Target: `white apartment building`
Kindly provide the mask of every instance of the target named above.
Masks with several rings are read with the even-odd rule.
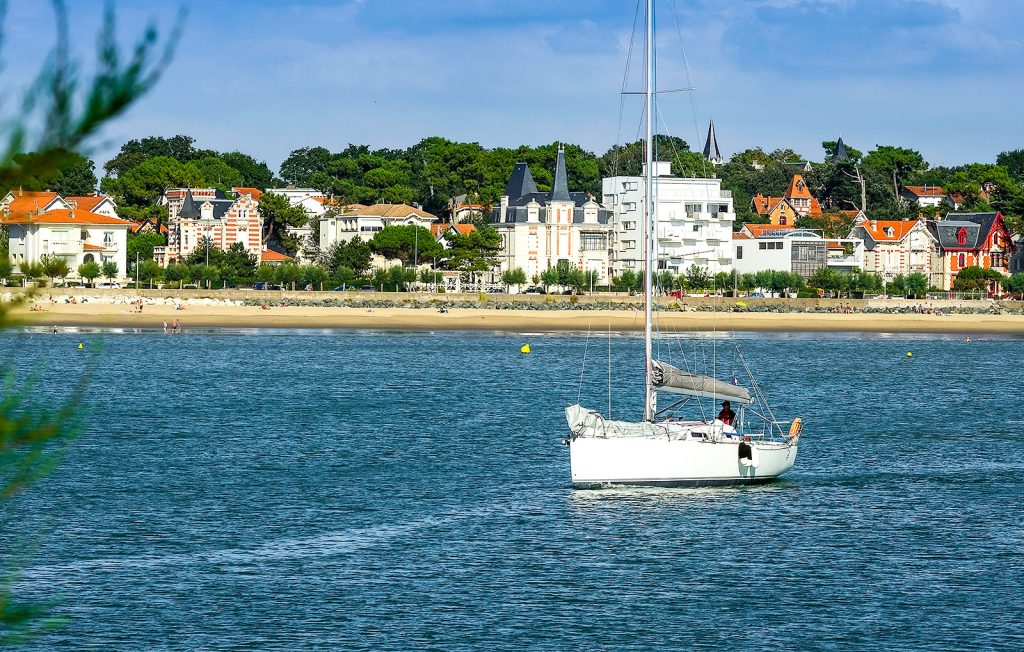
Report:
[[[325,252],[338,241],[349,241],[357,237],[365,241],[369,241],[386,226],[414,225],[430,229],[432,224],[437,220],[436,216],[414,207],[404,204],[377,204],[370,206],[354,204],[341,208],[339,212],[326,213],[319,218],[320,228],[320,249]]]
[[[713,274],[731,270],[733,266],[732,232],[735,214],[731,191],[722,190],[720,179],[683,178],[671,176],[671,162],[655,162],[655,230],[658,269],[667,269],[679,274],[696,264]],[[644,248],[643,220],[645,199],[644,177],[619,176],[602,179],[603,204],[613,206],[613,228],[612,265],[615,274],[628,269],[638,270],[643,268]]]
[[[822,268],[828,267],[836,271],[849,273],[855,268],[863,269],[865,248],[863,241],[854,238],[826,239],[817,231],[772,225],[760,225],[748,224],[733,236],[732,242],[735,252],[735,269],[740,273],[753,273],[765,270],[795,272],[806,279]]]

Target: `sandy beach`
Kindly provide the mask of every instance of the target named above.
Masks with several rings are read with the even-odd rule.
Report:
[[[643,314],[637,310],[510,310],[478,308],[451,308],[447,313],[425,308],[361,308],[353,307],[275,306],[265,309],[258,306],[185,304],[181,311],[168,304],[145,305],[141,315],[125,304],[93,302],[73,304],[39,303],[41,310],[33,311],[27,306],[18,307],[13,313],[22,323],[43,326],[116,327],[162,329],[164,321],[180,320],[185,331],[192,327],[257,328],[331,328],[393,330],[481,330],[519,332],[610,330],[621,332],[637,331],[643,328]],[[657,315],[659,329],[669,332],[711,331],[800,331],[1024,334],[1024,316],[980,314],[883,314],[861,313],[846,314],[747,312],[695,312],[659,311]]]

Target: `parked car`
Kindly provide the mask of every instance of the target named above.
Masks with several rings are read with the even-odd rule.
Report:
[[[365,285],[359,288],[360,293],[361,292],[375,292],[376,290],[377,289],[372,286],[368,285]]]
[[[102,282],[95,285],[96,289],[121,289],[121,285],[117,282]]]
[[[253,284],[252,289],[255,290],[282,290],[282,285],[265,282],[258,282]]]
[[[81,282],[77,281],[65,281],[67,282],[55,284],[54,287],[59,288],[61,287],[66,288],[82,288],[85,286]]]
[[[681,298],[685,295],[684,294],[682,290],[677,290],[670,293],[669,296],[675,298]]]
[[[524,292],[524,294],[544,294],[544,289],[538,286],[528,287]]]

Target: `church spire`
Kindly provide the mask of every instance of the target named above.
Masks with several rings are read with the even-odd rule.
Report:
[[[842,137],[839,138],[834,148],[831,159],[836,162],[844,162],[850,160],[850,156]]]
[[[564,155],[564,147],[559,146],[557,157],[555,174],[551,197],[551,201],[570,201],[571,197],[569,193],[568,187],[566,167]]]
[[[710,121],[706,143],[703,150],[703,154],[708,161],[715,165],[719,165],[724,163],[724,158],[721,153],[717,141],[714,120]]]

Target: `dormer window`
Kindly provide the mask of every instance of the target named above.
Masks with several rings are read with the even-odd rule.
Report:
[[[893,238],[895,234],[893,227],[886,227],[885,232],[888,238]]]
[[[208,201],[201,206],[201,219],[213,219],[213,206]]]

